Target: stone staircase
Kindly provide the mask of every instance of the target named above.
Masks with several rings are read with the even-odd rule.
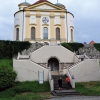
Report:
[[[64,75],[52,75],[52,77],[54,81],[54,92],[53,90],[52,95],[56,96],[60,96],[71,95],[82,95],[80,93],[72,89],[72,86],[70,84],[70,89],[68,91],[67,87],[66,80],[65,82],[66,76]],[[59,77],[63,78],[62,79],[62,91],[59,91],[59,87],[58,82]]]
[[[60,96],[73,95],[82,95],[80,93],[72,89],[68,90],[64,90],[60,91],[58,90],[54,90],[52,93],[52,95],[56,96]]]
[[[63,90],[67,90],[67,85],[65,80],[66,78],[66,76],[62,75],[52,75],[52,77],[54,81],[54,90],[58,90],[59,89],[58,80],[60,76],[62,79],[62,88]],[[70,88],[72,88],[71,86]]]
[[[45,45],[42,43],[32,43],[32,44],[29,49],[26,50],[26,49],[21,52],[23,56],[24,55],[31,55],[29,54],[35,51]]]

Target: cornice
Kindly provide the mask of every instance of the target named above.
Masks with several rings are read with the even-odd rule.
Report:
[[[74,19],[74,15],[68,11],[66,12],[70,14],[73,16]]]
[[[15,26],[15,27],[19,27],[21,25],[18,24],[16,25]]]
[[[74,29],[73,25],[72,27],[71,25],[70,28]]]
[[[53,26],[62,26],[60,24],[56,24]]]
[[[33,23],[29,24],[30,25],[32,25],[37,26],[37,24],[31,24]]]
[[[50,26],[48,24],[44,24],[41,26]]]

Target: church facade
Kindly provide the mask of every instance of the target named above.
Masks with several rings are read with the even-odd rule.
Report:
[[[32,43],[38,42],[39,43],[43,43],[47,42],[49,44],[58,44],[62,42],[74,42],[74,22],[73,24],[74,19],[74,15],[66,10],[65,6],[62,4],[58,3],[54,4],[46,0],[39,0],[33,4],[30,4],[26,2],[21,3],[17,6],[19,6],[19,11],[17,11],[14,15],[14,40],[21,41],[28,41]]]

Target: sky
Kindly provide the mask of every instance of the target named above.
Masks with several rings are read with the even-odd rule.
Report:
[[[88,43],[93,40],[97,43],[100,43],[100,0],[58,0],[59,3],[64,4],[66,8],[69,12],[73,13],[74,17],[74,20],[75,42],[79,42],[84,43],[84,42]],[[18,4],[19,4],[25,1],[25,0],[0,0],[1,4],[0,2],[0,40],[13,40],[14,30],[14,13],[18,11]],[[36,2],[37,1],[39,0],[26,0],[28,3],[32,4]],[[57,0],[47,0],[55,4],[56,2],[57,4]]]

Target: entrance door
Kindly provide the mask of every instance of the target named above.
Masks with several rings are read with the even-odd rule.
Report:
[[[55,58],[50,58],[48,61],[48,67],[50,67],[52,75],[58,75],[59,73],[59,61]]]

